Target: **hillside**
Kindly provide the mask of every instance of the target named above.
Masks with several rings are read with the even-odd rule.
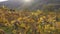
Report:
[[[6,34],[59,34],[60,32],[60,25],[59,27],[60,23],[59,25],[60,21],[59,19],[60,17],[60,13],[55,14],[57,13],[53,11],[54,12],[46,12],[39,10],[33,11],[29,11],[25,10],[21,11],[14,10],[14,11],[10,9],[2,7],[1,9],[0,7],[0,33],[3,34],[3,33]]]

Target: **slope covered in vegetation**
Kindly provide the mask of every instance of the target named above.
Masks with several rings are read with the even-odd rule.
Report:
[[[13,10],[2,7],[1,9],[0,7],[0,34],[59,34],[60,32],[60,25],[59,27],[60,23],[59,25],[60,21],[59,19],[60,17],[59,13],[53,12],[55,11],[51,12],[45,12],[38,10],[34,11],[30,11],[24,10],[26,11],[21,11]]]

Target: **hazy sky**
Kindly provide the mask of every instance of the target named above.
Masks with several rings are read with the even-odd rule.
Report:
[[[9,1],[1,2],[0,1],[0,6],[4,5],[3,4],[8,7],[11,8],[30,8],[34,9],[37,8],[41,8],[43,6],[41,5],[53,4],[60,4],[60,0],[7,0]]]

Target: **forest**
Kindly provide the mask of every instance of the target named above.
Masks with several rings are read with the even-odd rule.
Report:
[[[37,9],[39,10],[33,11],[25,10],[21,10],[17,11],[19,10],[14,10],[7,8],[3,6],[4,7],[0,7],[0,34],[60,34],[60,10],[56,11],[51,10],[53,11],[48,10],[44,10],[44,11]]]

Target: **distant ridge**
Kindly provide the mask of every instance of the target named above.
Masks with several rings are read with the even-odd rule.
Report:
[[[27,9],[32,9],[32,10],[35,10],[35,9],[42,9],[43,8],[43,5],[52,5],[57,7],[58,6],[58,8],[60,8],[60,6],[56,4],[60,4],[60,0],[39,0],[39,1],[37,1],[37,3],[34,3],[30,6],[27,7]],[[7,1],[7,2],[2,2],[0,3],[0,6],[4,5],[7,6],[8,8],[11,8],[11,9],[17,8],[17,9],[23,9],[24,7],[21,7],[23,3],[20,2],[19,1],[13,1],[13,0],[10,1]],[[37,4],[38,4],[38,5]],[[54,4],[54,5],[53,4]],[[36,6],[37,5],[37,6]],[[25,8],[26,8],[26,7]]]

